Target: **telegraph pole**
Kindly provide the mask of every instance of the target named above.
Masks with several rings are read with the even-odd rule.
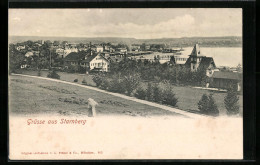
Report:
[[[50,50],[50,70],[51,68],[51,48]]]

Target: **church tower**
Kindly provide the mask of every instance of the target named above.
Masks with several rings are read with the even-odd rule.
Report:
[[[190,55],[191,63],[191,71],[197,71],[197,69],[203,56],[201,54],[200,48],[198,44],[195,44],[195,45]]]

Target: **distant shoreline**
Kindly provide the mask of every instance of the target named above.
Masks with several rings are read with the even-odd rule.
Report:
[[[130,38],[108,37],[95,37],[91,38],[83,37],[52,37],[42,36],[44,37],[36,36],[9,36],[9,43],[17,43],[26,41],[30,40],[34,41],[41,40],[59,41],[67,41],[70,43],[87,43],[92,42],[92,44],[111,43],[120,43],[129,45],[130,44],[142,44],[144,43],[149,45],[154,44],[164,44],[171,45],[175,47],[187,47],[194,46],[194,44],[199,43],[201,47],[242,47],[243,42],[242,41],[242,37],[234,36],[212,37],[193,37],[173,38],[169,38],[147,39],[140,39]]]

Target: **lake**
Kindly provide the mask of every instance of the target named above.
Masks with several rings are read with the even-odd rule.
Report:
[[[214,60],[217,67],[222,66],[235,67],[239,64],[243,65],[242,64],[242,47],[200,47],[201,53],[203,55],[209,57],[213,57]],[[153,59],[155,54],[156,55],[165,56],[172,55],[172,53],[166,53],[154,52],[154,53],[147,55],[143,55],[144,58],[149,59]],[[187,57],[191,54],[193,47],[185,47],[184,50],[180,56]]]

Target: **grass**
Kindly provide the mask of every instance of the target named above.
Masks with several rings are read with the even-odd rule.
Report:
[[[188,86],[180,86],[172,85],[173,89],[173,91],[178,99],[177,107],[180,109],[188,111],[200,111],[198,110],[198,106],[197,104],[201,98],[203,94],[208,94],[213,93],[213,97],[216,102],[217,105],[220,112],[220,115],[224,115],[226,114],[226,110],[224,102],[224,98],[226,95],[226,93],[224,92],[210,91],[202,89],[193,88]],[[243,96],[241,95],[239,95],[239,100],[240,114],[242,114],[243,106]],[[143,83],[140,85],[144,88],[146,88],[147,84],[148,83]],[[161,88],[163,89],[165,85],[164,86],[161,82],[160,84]]]
[[[203,94],[209,94],[210,92],[211,91],[201,89],[191,88],[193,87],[181,86],[174,86],[173,84],[173,90],[176,95],[178,99],[178,103],[177,104],[178,108],[183,110],[190,111],[198,111],[198,107],[197,104],[201,98]],[[61,80],[72,82],[75,80],[73,79],[78,79],[78,82],[74,82],[80,84],[81,84],[84,77],[88,85],[95,86],[95,84],[92,79],[92,76],[90,75],[79,74],[62,72],[58,72],[59,75]],[[226,95],[226,93],[214,92],[213,91],[214,95],[213,96],[215,100],[221,115],[225,115],[226,111],[224,103],[224,98]],[[22,74],[32,75],[37,76],[37,71],[27,70],[22,70]],[[243,106],[243,97],[241,94],[239,97],[240,114],[242,114]],[[41,76],[43,77],[47,77],[48,71],[41,71]],[[145,87],[147,84],[142,82],[141,86]]]
[[[40,79],[16,76],[9,76],[9,103],[10,113],[16,115],[30,115],[49,114],[70,115],[74,116],[81,115],[88,115],[87,106],[86,102],[88,98],[93,98],[99,105],[96,107],[97,115],[116,115],[139,116],[147,117],[152,116],[165,116],[163,115],[180,116],[178,114],[158,108],[128,100],[114,96],[87,89],[80,87],[62,83],[45,80]]]
[[[83,81],[84,77],[88,85],[95,86],[96,86],[92,79],[92,75],[81,74],[77,73],[71,73],[61,72],[57,71],[57,72],[60,76],[60,80],[62,80],[70,82],[74,82],[75,79],[79,79],[77,80],[79,81],[74,83],[82,84],[82,79]],[[21,74],[31,75],[34,76],[38,76],[37,73],[37,71],[31,70],[20,70],[21,72]],[[49,71],[43,70],[41,72],[41,77],[47,77],[47,75]]]

